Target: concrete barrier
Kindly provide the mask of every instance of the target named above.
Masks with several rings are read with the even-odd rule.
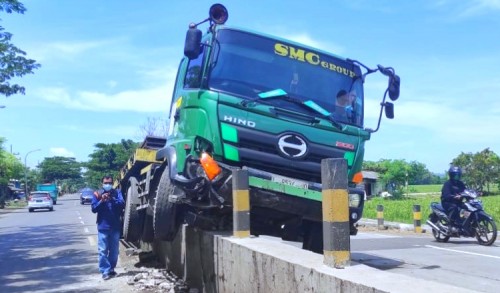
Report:
[[[150,247],[165,264],[167,268],[186,281],[191,288],[195,288],[202,292],[239,292],[288,292],[356,292],[360,293],[391,292],[471,292],[468,290],[448,285],[379,270],[356,262],[351,262],[351,266],[343,269],[334,269],[324,264],[322,255],[298,248],[284,241],[264,237],[236,238],[231,236],[231,231],[223,233],[201,231],[184,225],[173,242],[155,242]],[[144,249],[148,246],[144,244],[140,247]]]

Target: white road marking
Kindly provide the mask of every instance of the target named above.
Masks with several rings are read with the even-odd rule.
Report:
[[[83,224],[84,225],[85,224],[84,221],[80,221],[82,225]]]
[[[89,233],[88,227],[87,229],[85,226],[84,231],[85,233]]]
[[[90,246],[96,246],[96,243],[93,237],[91,236],[89,236],[87,237],[90,244]]]
[[[351,238],[352,240],[365,239],[380,239],[397,238],[401,238],[401,236],[395,235],[389,235],[385,234],[373,233],[359,232],[356,236],[352,236]]]
[[[498,256],[483,254],[477,253],[464,251],[452,249],[438,247],[430,245],[425,245],[425,247],[427,247],[442,250],[454,252],[466,254],[480,256],[493,258],[500,259],[500,256]]]

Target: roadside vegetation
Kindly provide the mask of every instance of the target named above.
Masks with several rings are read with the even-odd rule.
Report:
[[[447,178],[447,172],[448,166],[443,166],[443,171],[440,175],[430,172],[424,164],[414,161],[382,159],[376,162],[372,161],[367,161],[363,162],[363,170],[376,172],[377,176],[377,184],[382,187],[377,192],[388,191],[392,196],[392,198],[403,198],[413,193],[439,193],[442,185]],[[485,195],[497,194],[500,187],[500,157],[488,148],[476,153],[461,153],[452,160],[451,164],[460,167],[463,172],[462,179],[468,187],[476,190]]]
[[[425,195],[423,196],[412,196],[400,199],[395,199],[376,197],[365,202],[363,214],[363,218],[370,219],[377,219],[377,205],[384,205],[384,221],[413,224],[413,205],[421,205],[421,223],[424,224],[430,212],[430,202],[440,202],[440,195]],[[493,217],[500,227],[500,194],[496,194],[489,196],[484,196],[480,197],[483,203],[485,211]]]
[[[27,206],[27,202],[24,200],[10,200],[5,203],[5,209],[15,209],[24,208]]]
[[[439,193],[441,192],[442,184],[431,184],[429,185],[409,185],[408,187],[409,193]]]

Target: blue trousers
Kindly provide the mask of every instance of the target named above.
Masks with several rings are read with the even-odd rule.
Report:
[[[98,260],[99,270],[101,274],[108,274],[114,270],[116,266],[118,260],[119,250],[119,246],[120,230],[98,230]]]

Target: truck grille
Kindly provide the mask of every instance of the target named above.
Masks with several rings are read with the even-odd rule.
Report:
[[[299,159],[290,158],[285,156],[280,150],[278,145],[280,136],[240,127],[236,127],[238,131],[238,143],[233,145],[238,148],[240,161],[241,166],[246,166],[270,172],[281,175],[314,182],[321,182],[321,160],[328,158],[343,158],[345,151],[319,144],[313,143],[307,140],[307,151],[305,155]]]

